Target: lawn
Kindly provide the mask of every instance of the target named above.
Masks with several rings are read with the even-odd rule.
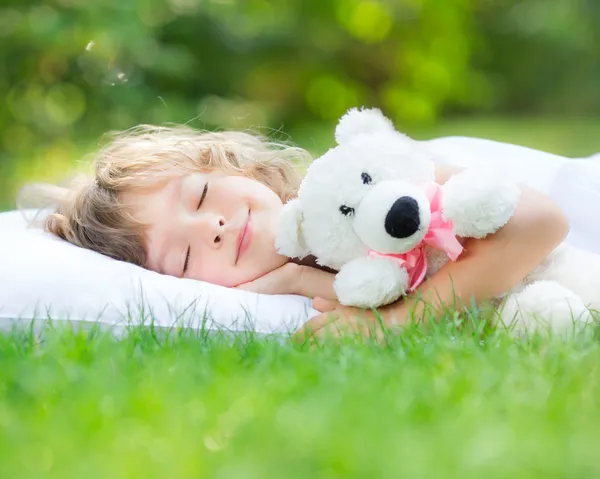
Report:
[[[600,152],[600,119],[590,119],[526,118],[517,119],[505,118],[471,118],[445,122],[431,128],[415,132],[416,136],[427,138],[440,136],[455,135],[479,137],[521,145],[569,157],[584,157]]]
[[[527,341],[511,339],[505,332],[488,332],[483,336],[448,325],[430,330],[413,328],[382,346],[350,341],[337,346],[333,341],[311,349],[271,338],[239,338],[235,341],[186,332],[157,337],[152,331],[134,330],[122,341],[100,332],[50,331],[40,343],[32,335],[15,333],[0,338],[0,478],[33,478],[221,478],[225,479],[308,478],[467,478],[598,477],[600,473],[599,451],[600,406],[600,345],[591,335],[567,340],[538,336]]]
[[[569,157],[584,157],[600,152],[600,118],[573,118],[531,117],[479,117],[448,119],[429,127],[397,128],[413,137],[422,140],[446,136],[469,136],[483,138],[525,146]],[[316,126],[302,130],[291,136],[303,146],[318,155],[326,147],[333,144],[332,131],[328,128]]]

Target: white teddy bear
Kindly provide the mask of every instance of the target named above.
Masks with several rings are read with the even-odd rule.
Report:
[[[513,216],[520,194],[519,185],[486,169],[468,169],[454,176],[442,186],[435,183],[434,162],[416,141],[398,132],[390,121],[377,109],[351,110],[339,122],[335,134],[338,145],[313,162],[301,184],[297,198],[285,204],[279,223],[276,241],[277,250],[288,257],[301,258],[310,254],[315,256],[319,264],[337,270],[334,286],[340,304],[362,307],[379,307],[393,302],[412,290],[449,260],[455,260],[462,252],[461,238],[481,238],[500,229]],[[515,290],[507,294],[503,306],[503,317],[516,322],[516,328],[527,328],[541,318],[553,325],[571,324],[574,319],[589,321],[590,315],[583,301],[599,304],[600,276],[597,281],[598,288],[591,288],[577,267],[594,260],[600,272],[600,258],[562,245]]]

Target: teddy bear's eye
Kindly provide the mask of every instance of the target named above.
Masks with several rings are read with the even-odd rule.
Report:
[[[372,183],[372,178],[368,173],[364,172],[361,175],[362,183],[368,185]]]
[[[341,213],[345,216],[348,216],[353,214],[354,212],[354,208],[349,207],[345,205],[341,205],[339,209]]]

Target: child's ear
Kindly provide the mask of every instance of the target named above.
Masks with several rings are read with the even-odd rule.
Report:
[[[396,132],[393,123],[388,118],[384,116],[381,110],[375,108],[369,109],[363,109],[351,108],[339,121],[335,131],[335,137],[338,144],[340,145],[351,140],[357,136],[363,134],[381,131]]]
[[[302,233],[302,222],[303,218],[302,205],[298,199],[294,199],[285,204],[279,218],[275,241],[276,248],[279,253],[291,258],[302,258],[308,255],[309,251],[305,243]]]

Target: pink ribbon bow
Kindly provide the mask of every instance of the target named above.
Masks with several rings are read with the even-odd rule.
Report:
[[[417,246],[407,253],[399,254],[389,254],[381,253],[371,250],[369,252],[369,256],[374,257],[382,257],[393,258],[397,260],[401,266],[407,270],[409,277],[409,286],[408,291],[412,291],[420,285],[424,279],[427,271],[427,260],[425,250],[426,245],[445,251],[451,260],[455,261],[462,252],[463,248],[453,232],[453,225],[451,221],[445,221],[442,216],[441,198],[442,194],[442,190],[440,185],[436,183],[432,183],[426,187],[426,194],[430,203],[431,219],[428,231],[422,241]]]

